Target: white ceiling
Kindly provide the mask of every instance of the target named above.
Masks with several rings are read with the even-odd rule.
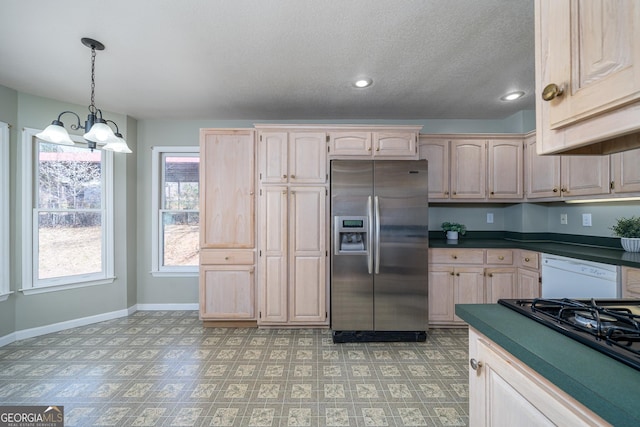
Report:
[[[317,119],[501,119],[521,110],[534,110],[534,46],[533,1],[527,0],[72,0],[3,0],[0,9],[0,84],[23,92],[88,106],[90,89],[90,50],[79,42],[82,37],[90,37],[105,43],[106,49],[96,55],[96,107],[138,118],[278,120]],[[352,87],[352,81],[361,75],[373,78],[373,86],[365,90]],[[525,90],[525,97],[510,103],[500,101],[499,97],[512,90]]]

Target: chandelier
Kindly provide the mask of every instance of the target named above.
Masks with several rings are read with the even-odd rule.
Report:
[[[35,135],[39,139],[48,142],[66,145],[75,145],[71,139],[61,120],[62,115],[69,113],[75,116],[77,120],[77,124],[71,124],[70,128],[74,130],[83,129],[85,132],[83,137],[87,142],[88,147],[92,150],[99,144],[103,150],[125,153],[132,153],[114,121],[102,119],[102,111],[95,106],[95,64],[96,50],[104,50],[105,46],[101,42],[88,38],[82,38],[81,42],[91,49],[91,92],[90,105],[88,106],[89,114],[83,127],[80,118],[74,111],[64,111],[59,114],[57,119],[53,121],[46,129]],[[115,134],[108,123],[112,123],[116,129]]]

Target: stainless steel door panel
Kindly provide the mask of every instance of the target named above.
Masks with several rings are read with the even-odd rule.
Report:
[[[428,238],[427,164],[423,161],[376,161],[374,167],[374,196],[378,201],[380,232],[378,237],[380,250],[377,256],[379,273],[375,275],[374,301],[375,329],[381,331],[427,330],[428,326],[427,310],[428,306],[427,268]]]
[[[331,325],[334,330],[374,330],[373,309],[373,275],[369,273],[369,255],[358,255],[354,254],[336,255],[332,250],[331,269]],[[331,171],[331,220],[337,216],[370,216],[368,201],[371,195],[372,189],[373,166],[372,162],[333,160]],[[334,241],[330,247],[335,247]],[[368,224],[372,224],[371,217]]]

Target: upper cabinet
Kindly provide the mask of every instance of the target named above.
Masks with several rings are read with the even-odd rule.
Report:
[[[575,196],[586,196],[610,194],[610,163],[609,156],[570,156],[538,155],[536,148],[536,135],[529,135],[525,141],[526,150],[525,157],[525,175],[526,195],[527,199],[552,198],[567,198]]]
[[[260,182],[277,184],[292,183],[304,184],[311,183],[325,183],[327,179],[326,158],[326,133],[313,131],[294,131],[262,130],[259,133],[259,148],[260,152],[259,173]]]
[[[492,136],[489,140],[486,135],[481,137],[470,135],[420,135],[419,158],[428,160],[429,180],[429,200],[460,200],[473,201],[500,200],[518,200],[523,198],[523,142],[521,137]]]
[[[622,151],[640,146],[640,137],[637,133],[640,129],[640,90],[640,3],[636,0],[601,1],[553,0],[536,0],[536,124],[538,139],[538,153],[591,154],[604,154]]]
[[[417,141],[420,128],[411,126],[393,127],[368,126],[364,127],[340,128],[329,131],[329,158],[351,158],[355,157],[364,158],[417,159]]]

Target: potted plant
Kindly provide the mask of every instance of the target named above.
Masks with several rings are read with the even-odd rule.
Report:
[[[442,222],[442,228],[446,233],[446,238],[449,240],[458,240],[459,234],[464,235],[466,232],[466,227],[464,224],[449,222]]]
[[[614,232],[614,235],[621,237],[621,244],[624,249],[629,252],[640,252],[640,217],[632,216],[629,218],[622,217],[617,219],[615,224],[609,228]]]

